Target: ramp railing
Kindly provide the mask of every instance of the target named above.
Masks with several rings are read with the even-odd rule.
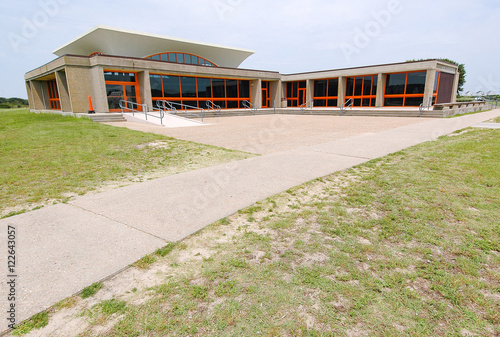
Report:
[[[257,107],[250,102],[251,101],[246,100],[242,102],[243,107],[244,107],[251,110],[253,113],[254,114],[256,113],[257,109]]]
[[[124,100],[120,100],[119,105],[123,113],[131,113],[134,117],[136,113],[144,115],[146,120],[148,120],[148,117],[151,117],[160,119],[160,124],[163,125],[164,112],[160,109],[152,107],[150,107],[145,104],[139,104],[135,102]],[[153,114],[156,110],[159,114]]]
[[[209,100],[206,101],[207,110],[212,111],[216,111],[217,113],[217,117],[220,117],[221,110],[221,106],[217,105],[213,102]]]
[[[186,118],[201,118],[202,123],[206,111],[202,108],[170,101],[162,100],[158,100],[157,103],[158,108],[164,111],[169,111],[169,114],[180,115]],[[200,111],[197,114],[196,111]]]
[[[350,98],[344,102],[341,106],[340,108],[341,112],[341,116],[343,116],[347,108],[353,109],[352,108],[354,102],[352,98]]]
[[[309,109],[312,109],[314,105],[314,101],[315,100],[311,99],[300,105],[299,107],[303,113]]]
[[[420,104],[419,109],[419,117],[422,117],[424,110],[430,110],[430,108],[432,105],[433,98],[432,96]]]

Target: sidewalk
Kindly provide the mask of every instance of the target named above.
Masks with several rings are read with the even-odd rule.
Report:
[[[12,217],[0,220],[0,251],[7,252],[7,226],[14,226],[17,232],[16,239],[17,276],[16,321],[19,322],[96,282],[117,273],[135,261],[172,241],[179,240],[196,232],[209,224],[267,197],[313,179],[327,175],[420,143],[433,140],[442,135],[500,116],[500,109],[488,112],[449,119],[436,119],[386,130],[270,154],[166,177],[78,198],[67,204],[60,204]],[[6,316],[7,306],[7,255],[3,253],[0,259],[1,268],[0,309]],[[3,317],[0,332],[8,327]]]

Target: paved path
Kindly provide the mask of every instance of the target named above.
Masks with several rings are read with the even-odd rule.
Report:
[[[196,128],[168,128],[150,124],[129,122],[107,123],[114,126],[125,127],[141,131],[161,134],[179,139],[187,140],[242,151],[261,154],[266,154],[290,150],[309,145],[313,145],[346,138],[350,138],[358,135],[377,132],[432,120],[424,118],[341,116],[293,115],[271,114],[266,115],[214,118],[204,118],[205,126]]]
[[[267,197],[308,181],[438,137],[469,126],[500,116],[500,109],[488,112],[449,119],[422,120],[421,122],[302,147],[162,178],[79,198],[67,204],[60,204],[24,214],[0,220],[0,264],[1,268],[0,311],[6,316],[7,304],[7,259],[7,226],[16,227],[16,276],[16,317],[18,322],[45,309],[91,284],[118,272],[143,256],[163,246],[169,241],[179,240],[203,228],[207,225]],[[6,328],[6,319],[0,316],[0,332]]]

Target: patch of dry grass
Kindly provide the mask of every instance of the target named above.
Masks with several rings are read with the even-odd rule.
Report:
[[[473,130],[454,137],[445,137],[297,187],[258,203],[216,223],[172,248],[166,256],[157,255],[147,269],[132,269],[133,276],[119,275],[105,284],[102,292],[113,296],[117,301],[103,302],[88,309],[101,316],[98,321],[90,319],[81,328],[82,336],[139,336],[160,335],[193,336],[343,336],[403,335],[420,336],[470,335],[491,336],[500,334],[500,226],[498,219],[500,200],[500,138],[497,130]],[[123,284],[128,276],[131,292],[113,291],[117,284]],[[101,314],[106,305],[119,308],[107,315]]]

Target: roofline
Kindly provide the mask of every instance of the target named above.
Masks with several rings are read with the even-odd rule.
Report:
[[[405,62],[382,64],[377,64],[375,65],[346,68],[333,69],[307,72],[286,74],[282,74],[278,71],[263,70],[255,69],[234,68],[217,66],[211,68],[217,69],[238,70],[245,71],[249,71],[271,73],[277,74],[283,76],[291,76],[323,73],[368,68],[386,66],[401,65],[411,63],[438,62],[444,63],[451,66],[458,68],[456,65],[448,62],[435,59],[431,59],[419,61]],[[65,57],[73,57],[89,59],[97,56],[88,56],[72,54],[66,54],[61,56],[38,67],[26,72],[25,75],[35,70],[45,66],[55,61]],[[142,60],[140,61],[155,62],[169,63],[171,62],[134,57],[111,55],[104,54],[98,56],[116,58],[121,59]],[[182,64],[186,66],[201,67],[206,67],[201,65]]]
[[[150,62],[158,62],[174,64],[180,64],[176,63],[167,62],[159,60],[155,60],[142,58],[121,56],[111,55],[104,55],[88,56],[72,54],[65,54],[54,59],[36,68],[30,70],[25,73],[25,77],[29,73],[45,66],[53,62],[65,57],[75,57],[80,58],[89,59],[93,57],[108,57],[121,59],[125,59],[138,60]],[[202,65],[184,64],[180,65],[187,66],[200,67],[216,69],[222,69],[244,71],[249,71],[258,72],[271,73],[279,75],[283,75],[277,71],[273,71],[253,69],[236,68],[224,67],[220,66],[214,67],[207,67]]]
[[[379,64],[364,66],[346,68],[342,68],[326,70],[312,71],[299,73],[283,74],[283,76],[288,76],[301,75],[319,73],[328,72],[341,71],[359,69],[376,67],[385,66],[390,66],[416,63],[431,62],[433,61],[445,63],[451,66],[458,68],[458,66],[454,64],[444,61],[437,59],[430,59],[428,60],[399,62],[395,63]]]
[[[175,38],[168,36],[163,35],[140,32],[130,30],[117,28],[103,25],[98,25],[88,31],[74,39],[61,46],[51,53],[58,55],[56,53],[64,48],[99,29],[102,29],[115,31],[128,34],[138,35],[146,37],[150,37],[162,39],[169,40],[191,44],[201,45],[211,47],[222,49],[226,49],[241,52],[254,54],[256,52],[251,50],[239,48],[224,46],[220,45],[189,40],[185,39]]]

